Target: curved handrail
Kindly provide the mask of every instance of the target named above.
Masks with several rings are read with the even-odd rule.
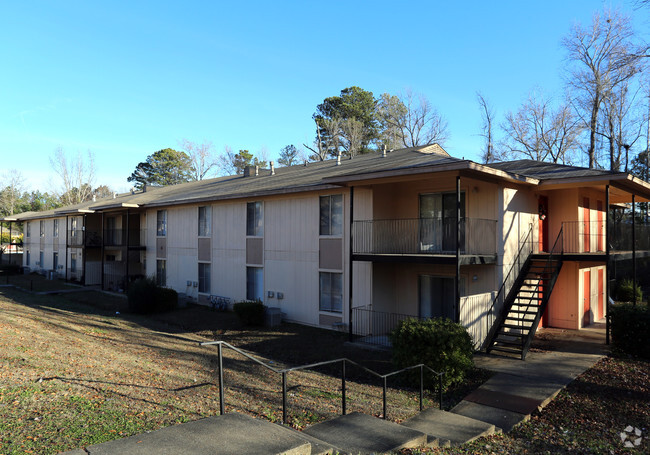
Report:
[[[207,342],[200,342],[198,346],[217,345],[218,349],[219,375],[220,414],[224,414],[224,392],[223,369],[223,358],[222,347],[224,346],[253,361],[263,367],[275,373],[282,375],[282,413],[283,411],[282,424],[286,423],[286,411],[287,407],[286,402],[286,380],[288,372],[303,370],[337,363],[341,363],[342,369],[342,414],[346,415],[346,364],[351,364],[374,376],[383,380],[383,418],[386,419],[387,401],[386,397],[387,393],[387,378],[391,377],[409,370],[420,368],[420,410],[423,410],[423,395],[424,373],[425,369],[432,373],[438,377],[438,385],[439,405],[442,410],[442,378],[446,372],[439,372],[422,363],[384,374],[381,374],[358,363],[348,358],[339,358],[331,360],[281,369],[275,368],[240,349],[224,341],[209,341]]]

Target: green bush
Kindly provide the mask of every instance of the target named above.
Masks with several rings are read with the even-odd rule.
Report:
[[[631,355],[640,357],[650,359],[650,307],[646,304],[617,303],[610,307],[610,311],[612,338],[615,350]]]
[[[633,280],[629,279],[624,279],[618,284],[616,296],[618,301],[625,302],[634,302],[634,291],[633,289],[634,285]],[[642,302],[643,294],[641,289],[637,281],[637,286],[636,290],[637,296],[637,301]]]
[[[128,307],[130,312],[142,314],[147,314],[168,311],[175,309],[178,305],[178,295],[175,290],[158,286],[154,278],[148,277],[139,279],[130,284],[127,295],[128,297]]]
[[[445,372],[443,379],[443,385],[445,389],[452,384],[463,381],[466,373],[473,368],[473,345],[472,340],[465,327],[446,319],[435,319],[419,320],[410,318],[400,322],[397,328],[391,333],[390,338],[393,348],[393,354],[394,362],[398,367],[403,368],[422,363],[439,372]],[[419,373],[411,375],[419,377]]]
[[[265,308],[262,302],[258,300],[254,301],[243,301],[235,303],[233,307],[234,312],[235,312],[240,320],[246,325],[258,326],[263,325]]]

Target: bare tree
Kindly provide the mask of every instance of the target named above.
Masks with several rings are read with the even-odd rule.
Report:
[[[498,159],[495,152],[493,131],[495,115],[494,111],[482,93],[478,92],[476,93],[480,109],[482,121],[481,131],[480,135],[484,138],[485,142],[484,149],[481,155],[482,161],[487,164],[495,161]]]
[[[214,155],[214,147],[212,141],[203,141],[201,144],[184,138],[179,143],[181,150],[185,152],[190,158],[192,165],[192,173],[195,180],[202,180],[207,177],[209,173],[218,167],[218,160]]]
[[[321,132],[321,128],[319,127],[318,120],[314,119],[316,123],[316,130],[317,136],[314,146],[315,144],[316,149],[312,148],[305,144],[302,145],[313,153],[311,158],[315,161],[324,161],[328,156],[328,145],[322,137]]]
[[[54,172],[58,175],[61,180],[61,186],[57,194],[60,199],[62,204],[67,205],[77,204],[92,198],[92,189],[95,179],[94,156],[92,152],[88,151],[85,161],[80,151],[70,161],[63,149],[59,147],[54,151],[54,156],[50,158],[50,163]]]
[[[222,175],[236,175],[237,171],[235,164],[234,166],[236,153],[232,149],[230,146],[226,145],[222,154],[217,157],[217,165]]]
[[[0,193],[0,213],[7,215],[13,215],[20,199],[25,189],[23,175],[16,169],[6,172]]]
[[[342,122],[341,127],[345,139],[344,146],[347,156],[352,157],[356,156],[361,150],[364,144],[365,136],[364,126],[362,122],[352,118],[348,118]]]
[[[403,134],[398,119],[404,118],[406,114],[406,108],[402,101],[397,96],[383,93],[377,102],[378,118],[381,127],[380,140],[380,145],[384,145],[389,149],[398,149],[404,146]]]
[[[595,14],[590,29],[577,24],[563,40],[569,63],[567,74],[567,85],[574,92],[576,104],[589,132],[589,142],[587,151],[590,169],[596,166],[596,138],[601,107],[603,103],[612,93],[616,86],[633,77],[638,71],[639,55],[633,43],[634,35],[629,18],[617,11],[607,11]]]
[[[561,105],[554,111],[550,99],[540,98],[532,93],[527,100],[515,114],[508,112],[504,123],[502,127],[507,137],[504,145],[509,152],[515,156],[523,156],[536,161],[546,161],[566,163],[571,161],[571,154],[579,149],[580,122],[573,113],[568,102]]]

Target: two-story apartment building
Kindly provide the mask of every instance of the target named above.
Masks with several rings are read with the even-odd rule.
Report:
[[[30,269],[53,270],[65,278],[122,292],[131,280],[146,275],[204,304],[215,294],[236,300],[257,299],[282,310],[290,321],[349,330],[351,334],[380,341],[402,317],[450,317],[468,326],[478,345],[508,349],[510,344],[521,344],[535,324],[578,329],[604,316],[606,309],[608,245],[608,206],[650,200],[650,185],[626,174],[528,161],[518,161],[483,165],[449,156],[439,145],[433,145],[274,169],[247,169],[244,175],[224,177],[129,193],[52,211],[17,215],[26,232],[24,265]]]

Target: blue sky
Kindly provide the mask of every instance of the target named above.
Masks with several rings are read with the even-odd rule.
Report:
[[[226,146],[258,152],[265,147],[272,160],[286,144],[312,144],[314,133],[312,114],[325,97],[338,95],[343,88],[356,85],[373,92],[395,94],[409,88],[426,96],[448,120],[451,136],[445,147],[452,155],[478,160],[481,120],[475,93],[480,90],[492,103],[500,121],[505,111],[517,109],[529,92],[537,87],[552,95],[561,96],[564,53],[559,42],[575,22],[589,23],[594,12],[606,6],[619,7],[633,16],[637,31],[648,30],[649,10],[633,11],[631,1],[570,0],[538,2],[509,1],[423,2],[243,2],[112,2],[52,1],[6,2],[0,7],[0,170],[17,169],[25,178],[27,187],[48,191],[58,185],[48,162],[57,146],[72,154],[91,150],[96,156],[97,184],[108,184],[121,192],[130,187],[125,178],[150,154],[164,147],[179,148],[179,140],[212,141],[219,153]]]

